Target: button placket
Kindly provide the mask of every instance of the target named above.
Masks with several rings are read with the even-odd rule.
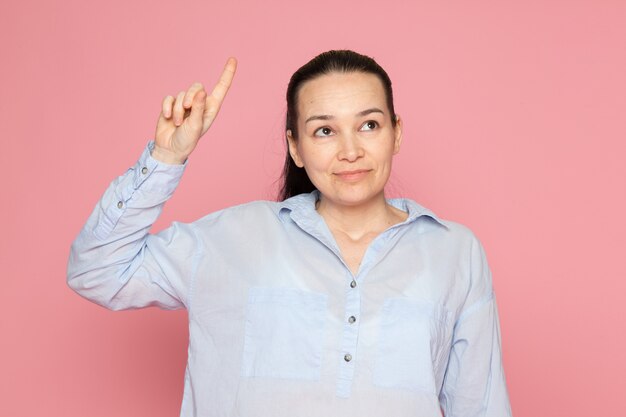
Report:
[[[338,377],[336,388],[336,396],[349,399],[354,376],[355,360],[357,356],[357,346],[359,327],[356,317],[360,314],[360,291],[357,285],[356,279],[350,274],[347,281],[348,285],[345,288],[346,303],[345,307],[346,317],[343,328],[341,342],[341,354]]]

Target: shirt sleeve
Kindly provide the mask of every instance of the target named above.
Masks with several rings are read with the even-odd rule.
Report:
[[[154,141],[149,141],[137,162],[109,185],[71,246],[67,270],[67,282],[70,288],[85,298],[111,310],[121,310],[155,306],[169,310],[187,307],[189,287],[198,262],[201,247],[194,225],[175,222],[168,228],[157,234],[148,234],[149,230],[160,214],[165,203],[172,195],[182,176],[188,161],[178,165],[165,164],[153,158],[150,153],[154,146]]]
[[[495,296],[493,291],[491,274],[483,248],[479,241],[474,237],[471,253],[471,280],[467,306],[455,324],[450,356],[440,396],[440,402],[446,417],[511,417],[511,411],[503,368],[499,320]]]

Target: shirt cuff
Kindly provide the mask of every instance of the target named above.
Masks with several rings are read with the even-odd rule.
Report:
[[[182,164],[167,164],[152,158],[151,152],[154,147],[154,141],[150,140],[145,147],[140,157],[135,164],[128,169],[126,173],[114,180],[101,199],[99,204],[102,211],[102,216],[97,217],[97,224],[94,230],[96,237],[102,240],[108,237],[128,208],[144,210],[144,220],[148,215],[146,210],[150,208],[159,207],[172,196],[180,181],[187,165],[188,159]],[[150,224],[155,220],[160,210],[156,210]]]
[[[134,168],[133,184],[133,188],[137,189],[141,187],[142,191],[151,192],[156,192],[166,195],[167,197],[171,196],[178,185],[187,166],[189,159],[186,159],[183,164],[169,164],[158,160],[152,157],[151,153],[154,148],[155,144],[154,140],[149,140]]]

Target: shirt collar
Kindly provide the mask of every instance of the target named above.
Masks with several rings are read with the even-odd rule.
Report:
[[[279,203],[278,210],[278,216],[283,221],[290,215],[294,221],[317,221],[321,218],[315,209],[316,202],[319,198],[320,193],[317,189],[309,193],[305,193],[294,196]],[[408,198],[392,198],[386,200],[388,204],[408,213],[408,217],[402,224],[408,224],[423,216],[428,216],[447,229],[449,228],[446,223],[433,212],[427,208]]]

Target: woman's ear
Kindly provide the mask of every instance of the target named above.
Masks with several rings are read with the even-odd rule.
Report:
[[[296,140],[292,137],[292,132],[289,128],[286,132],[287,139],[288,143],[289,152],[295,164],[301,169],[304,165],[302,161],[298,152]]]
[[[394,143],[394,152],[392,153],[396,154],[399,152],[401,143],[402,141],[402,121],[399,116],[400,115],[396,115],[396,125],[394,129],[395,138]]]

